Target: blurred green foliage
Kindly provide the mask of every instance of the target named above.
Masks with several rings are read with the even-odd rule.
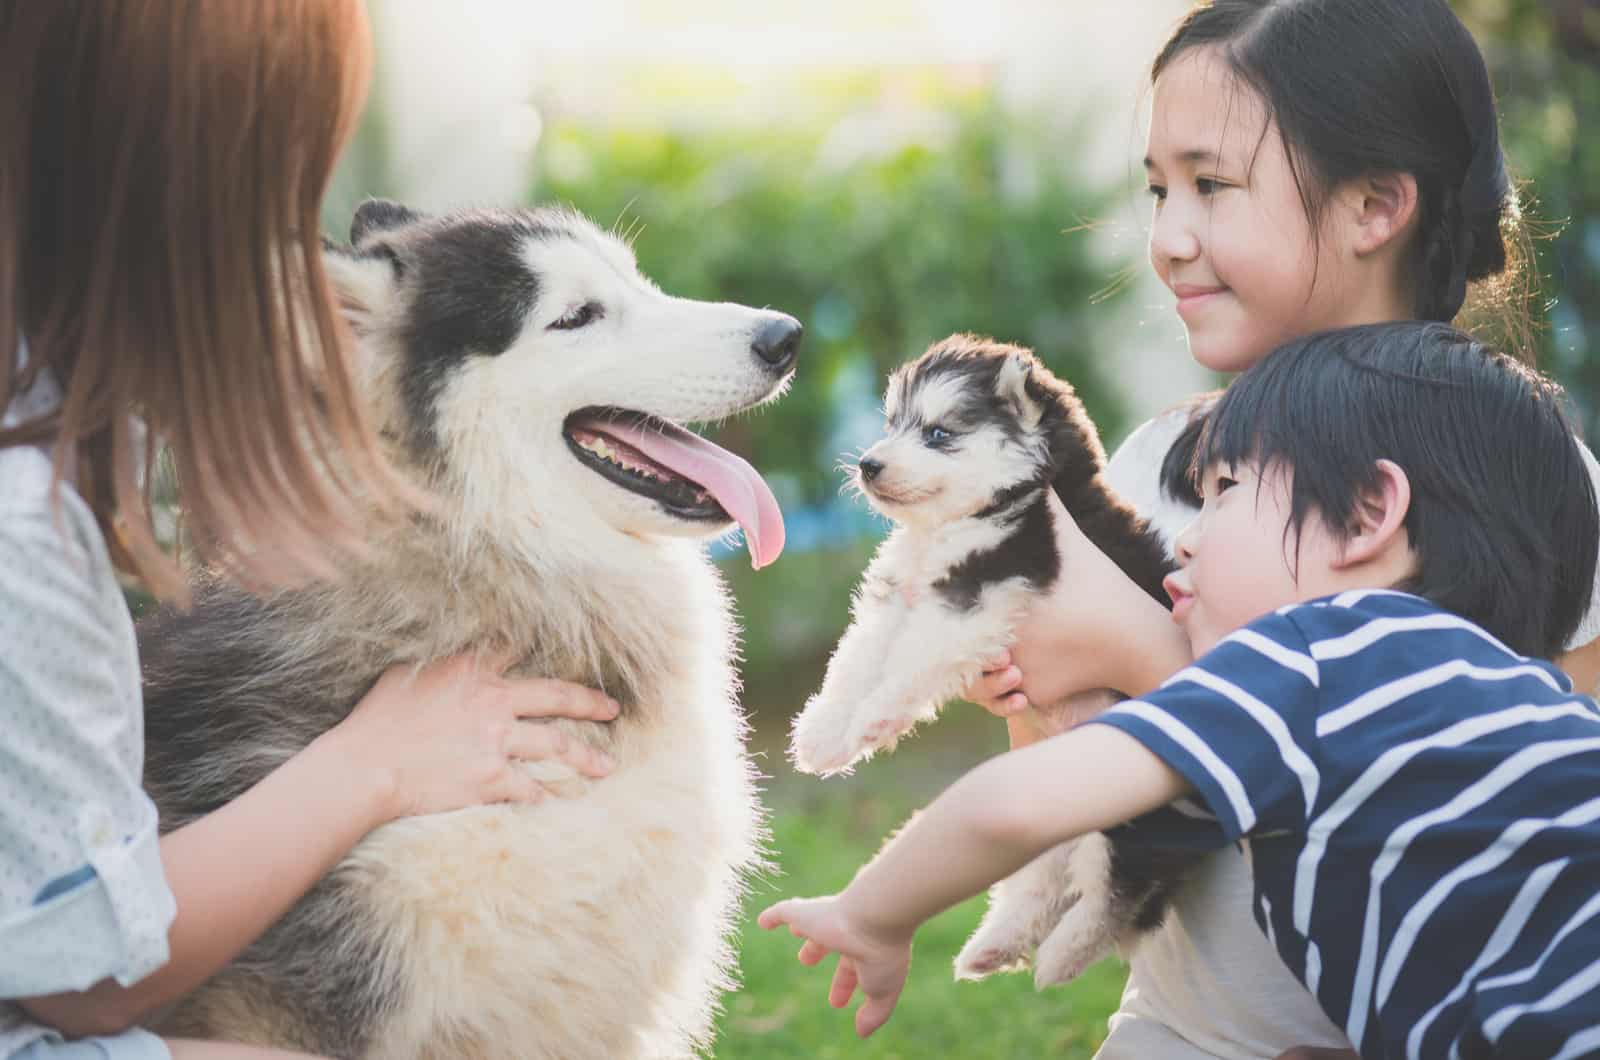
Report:
[[[1453,6],[1468,24],[1485,53],[1500,101],[1502,141],[1514,175],[1523,181],[1525,214],[1535,247],[1540,283],[1533,307],[1540,329],[1539,362],[1566,384],[1591,442],[1600,436],[1600,234],[1600,76],[1600,4],[1594,0],[1453,0]]]
[[[936,142],[873,143],[865,130],[854,147],[841,146],[843,122],[709,135],[634,128],[599,134],[566,125],[546,130],[533,200],[568,202],[600,223],[630,234],[643,271],[671,294],[777,308],[799,318],[808,328],[794,389],[780,403],[722,427],[722,437],[764,470],[782,477],[790,501],[823,502],[838,491],[836,428],[853,407],[876,408],[885,372],[952,331],[976,331],[1033,347],[1055,371],[1074,383],[1106,432],[1118,432],[1124,420],[1088,326],[1094,293],[1105,287],[1114,268],[1092,259],[1083,220],[1104,211],[1109,192],[1082,186],[1072,155],[1075,137],[1050,133],[980,98],[951,102]]]

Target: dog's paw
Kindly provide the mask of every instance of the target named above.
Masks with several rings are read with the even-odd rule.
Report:
[[[848,711],[837,708],[828,701],[813,696],[796,720],[791,737],[790,757],[798,771],[819,775],[826,775],[842,771],[851,765],[862,752],[853,738],[854,719]]]
[[[1026,955],[1002,946],[990,946],[972,951],[970,944],[959,953],[954,963],[955,977],[959,980],[976,981],[997,973],[1021,970],[1026,967],[1027,961]]]
[[[979,980],[996,973],[1020,970],[1027,966],[1032,948],[1030,941],[1015,923],[997,922],[987,918],[959,952],[954,962],[955,976],[958,980]]]
[[[900,717],[880,718],[863,726],[859,735],[854,741],[863,752],[892,749],[901,737],[911,730],[919,719],[913,715]]]
[[[813,700],[797,718],[791,740],[790,757],[801,772],[823,775],[840,772],[877,751],[891,749],[921,718],[913,714],[884,717],[869,709],[858,709],[853,716],[830,707],[827,703]]]
[[[1110,925],[1102,918],[1090,918],[1082,915],[1083,910],[1079,909],[1068,913],[1038,948],[1033,960],[1035,985],[1037,989],[1071,982],[1113,950],[1114,934]]]

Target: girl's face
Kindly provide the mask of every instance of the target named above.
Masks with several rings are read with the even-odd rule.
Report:
[[[1340,309],[1354,304],[1335,233],[1326,229],[1319,243],[1315,238],[1280,136],[1258,94],[1238,80],[1214,48],[1200,47],[1180,54],[1156,81],[1145,165],[1154,206],[1149,255],[1157,275],[1175,295],[1193,357],[1212,371],[1240,372],[1291,337],[1346,323]]]

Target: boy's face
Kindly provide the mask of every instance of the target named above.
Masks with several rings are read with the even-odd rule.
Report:
[[[1298,541],[1289,531],[1291,473],[1285,469],[1219,466],[1210,467],[1201,481],[1202,512],[1177,539],[1180,570],[1169,576],[1165,585],[1174,602],[1173,617],[1185,630],[1197,657],[1214,647],[1219,640],[1255,619],[1284,605],[1321,596],[1339,587],[1331,576],[1340,555],[1340,545],[1313,511],[1304,519]]]

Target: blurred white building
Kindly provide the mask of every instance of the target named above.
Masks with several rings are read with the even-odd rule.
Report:
[[[1094,132],[1081,164],[1095,181],[1125,182],[1130,190],[1114,216],[1099,218],[1098,234],[1119,254],[1141,262],[1148,212],[1140,165],[1149,61],[1188,2],[1181,0],[701,0],[456,0],[370,0],[380,52],[376,102],[397,194],[425,208],[519,200],[524,195],[546,117],[600,125],[645,125],[685,128],[791,122],[818,103],[795,86],[864,69],[945,69],[953,78],[982,78],[1012,105],[1074,121],[1091,114]],[[1146,414],[1207,384],[1205,374],[1188,359],[1170,297],[1141,267],[1133,295],[1101,334],[1116,337],[1117,377],[1135,414]],[[846,123],[829,148],[848,153],[852,145],[936,134],[937,117],[896,110],[890,118],[865,114]]]

